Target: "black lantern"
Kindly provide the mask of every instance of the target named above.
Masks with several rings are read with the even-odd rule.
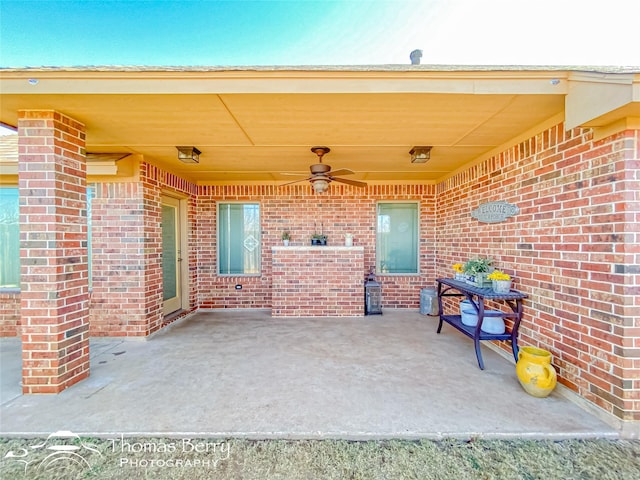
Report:
[[[372,266],[365,282],[365,315],[382,315],[381,286],[379,282],[377,282],[373,267]]]

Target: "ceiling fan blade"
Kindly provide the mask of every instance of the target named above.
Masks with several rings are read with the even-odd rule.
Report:
[[[283,172],[279,172],[280,175],[289,176],[308,176],[308,173],[295,173]]]
[[[293,184],[310,180],[310,178],[305,178],[303,179],[297,180],[278,185],[278,187],[281,187],[287,185]]]
[[[367,183],[349,179],[335,178],[331,178],[332,180],[336,182],[343,183],[359,187],[366,187]]]
[[[338,170],[329,172],[330,175],[332,176],[351,175],[355,173],[351,170],[347,169],[340,169]]]

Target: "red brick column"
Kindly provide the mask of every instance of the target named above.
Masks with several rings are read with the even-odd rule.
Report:
[[[23,366],[23,393],[58,393],[79,381],[89,376],[87,219],[86,214],[86,174],[84,125],[55,111],[20,111],[18,124],[19,144],[20,246],[21,268],[21,310]]]

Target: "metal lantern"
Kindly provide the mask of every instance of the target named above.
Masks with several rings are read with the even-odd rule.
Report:
[[[365,315],[382,315],[382,310],[381,285],[377,282],[373,267],[372,266],[365,282]]]

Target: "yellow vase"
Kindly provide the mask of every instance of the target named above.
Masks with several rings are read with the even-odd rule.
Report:
[[[521,384],[525,391],[531,395],[540,398],[547,397],[555,387],[557,382],[556,372],[554,368],[551,364],[552,355],[548,351],[534,347],[528,346],[520,348],[518,355],[518,360],[516,364],[516,373]]]

